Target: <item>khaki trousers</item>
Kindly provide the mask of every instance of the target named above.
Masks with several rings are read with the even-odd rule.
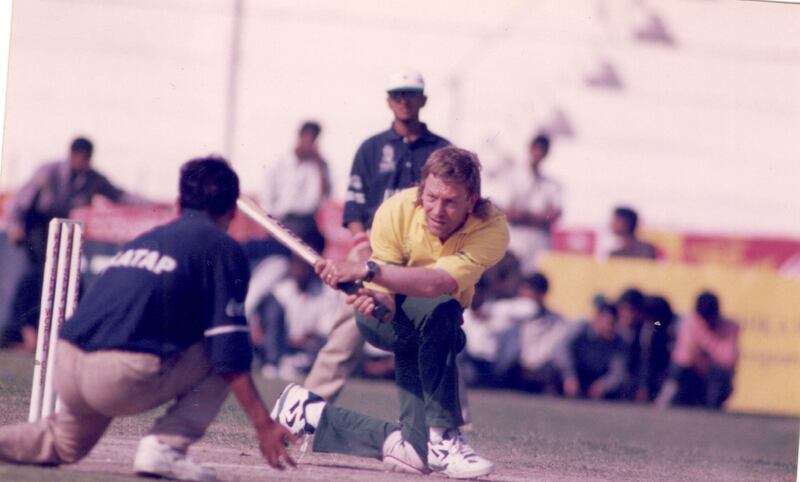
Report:
[[[348,376],[353,372],[362,358],[365,341],[357,327],[354,310],[351,306],[343,304],[324,346],[318,353],[311,370],[304,383],[304,387],[324,398],[328,403],[333,403],[341,392]],[[364,260],[369,257],[368,245],[362,244],[357,244],[351,248],[346,260],[355,262]]]
[[[311,391],[319,395],[332,404],[340,393],[348,377],[356,368],[362,356],[364,344],[364,340],[357,326],[353,308],[345,304],[323,347],[318,354],[310,372],[305,381],[304,386]]]
[[[52,465],[76,462],[89,453],[107,428],[114,417],[139,414],[175,399],[164,415],[156,420],[149,433],[174,448],[185,452],[192,443],[200,439],[216,416],[228,393],[227,386],[220,376],[213,374],[203,343],[197,344],[174,356],[163,360],[155,355],[115,350],[85,352],[62,339],[58,344],[55,387],[61,401],[60,411],[45,419],[32,423],[24,423],[0,428],[0,460],[14,463]]]

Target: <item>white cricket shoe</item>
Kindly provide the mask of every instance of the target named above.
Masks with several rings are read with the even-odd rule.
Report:
[[[218,482],[215,471],[211,468],[199,464],[190,459],[186,454],[159,441],[155,435],[148,435],[141,439],[135,457],[133,467],[136,474],[145,476],[158,477],[174,480],[202,482]]]
[[[476,454],[463,435],[456,429],[451,429],[446,431],[441,440],[428,442],[428,464],[431,470],[452,478],[475,478],[490,474],[494,468],[494,463]]]
[[[412,445],[403,439],[402,434],[400,430],[395,430],[389,434],[383,445],[383,464],[387,471],[392,472],[412,473],[418,475],[425,475],[431,472],[424,461],[423,461]]]
[[[314,433],[315,427],[306,420],[306,407],[309,403],[324,402],[322,398],[299,385],[294,383],[289,383],[284,389],[275,404],[271,413],[271,417],[283,425],[295,436],[300,437]]]

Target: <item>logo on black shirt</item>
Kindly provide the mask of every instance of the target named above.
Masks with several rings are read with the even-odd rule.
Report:
[[[176,260],[170,256],[166,255],[162,255],[159,251],[146,249],[128,249],[117,254],[111,261],[108,266],[109,268],[118,267],[145,269],[157,275],[166,272],[171,272],[175,270],[177,266]]]

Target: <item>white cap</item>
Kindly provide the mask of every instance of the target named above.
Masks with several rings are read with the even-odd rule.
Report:
[[[424,91],[424,81],[422,75],[417,71],[409,69],[403,69],[392,74],[389,78],[386,90],[387,92],[406,91],[415,91],[420,92]]]

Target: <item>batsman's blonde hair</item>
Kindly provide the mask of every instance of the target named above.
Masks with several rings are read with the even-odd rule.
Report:
[[[421,180],[418,190],[417,197],[418,204],[422,205],[422,195],[427,177],[432,175],[446,182],[462,184],[466,189],[469,196],[477,196],[477,201],[472,213],[481,219],[485,219],[491,211],[491,204],[488,199],[481,197],[481,179],[480,175],[481,165],[477,155],[471,151],[451,146],[447,146],[436,150],[430,155],[423,166]]]

